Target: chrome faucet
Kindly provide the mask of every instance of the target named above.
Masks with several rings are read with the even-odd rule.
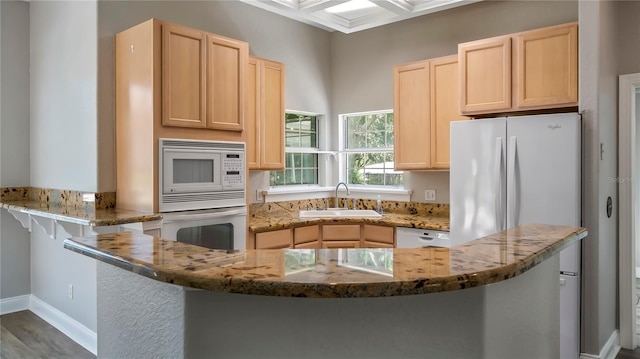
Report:
[[[340,186],[340,185],[344,185],[345,188],[347,192],[346,191],[346,195],[350,195],[350,192],[348,187],[346,183],[345,182],[341,182],[337,184],[335,192],[335,204],[336,208],[339,208],[338,195],[338,190]],[[347,203],[345,201],[345,208],[347,207]]]

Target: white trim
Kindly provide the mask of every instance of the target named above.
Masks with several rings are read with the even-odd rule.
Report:
[[[615,330],[610,337],[603,347],[598,355],[595,355],[583,353],[580,354],[580,359],[615,359],[616,355],[617,355],[621,348],[619,344],[619,331]]]
[[[618,168],[619,206],[618,214],[619,218],[619,306],[620,338],[621,346],[628,349],[634,349],[638,344],[634,314],[636,293],[635,278],[635,241],[637,241],[635,223],[636,213],[635,197],[639,196],[634,191],[633,183],[637,181],[638,170],[636,167],[635,149],[639,146],[636,141],[636,121],[640,120],[635,118],[636,111],[635,94],[640,88],[640,74],[619,75],[619,146],[618,153],[619,161]]]
[[[63,333],[78,344],[97,356],[97,333],[93,331],[69,316],[33,295],[29,294],[0,300],[0,315],[2,315],[25,310],[29,310]]]
[[[79,322],[33,295],[30,295],[30,310],[37,315],[80,345],[95,355],[97,355],[97,333],[91,330]]]
[[[0,301],[0,315],[8,314],[20,311],[29,310],[30,295],[24,295],[2,299]]]
[[[333,198],[335,195],[335,187],[317,186],[282,186],[284,187],[271,188],[262,192],[265,202],[274,202],[300,200],[315,198]],[[379,195],[381,200],[394,201],[402,201],[406,202],[410,201],[411,190],[392,188],[375,187],[353,186],[349,186],[350,195],[346,197],[346,191],[341,187],[338,196],[350,198],[377,200]]]

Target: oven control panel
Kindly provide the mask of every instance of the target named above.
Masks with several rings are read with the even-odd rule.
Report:
[[[222,155],[222,184],[224,189],[244,189],[245,185],[245,160],[243,152],[224,152]]]

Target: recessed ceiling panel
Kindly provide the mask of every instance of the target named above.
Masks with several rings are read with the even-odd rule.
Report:
[[[319,27],[329,31],[339,31],[345,33],[349,33],[387,24],[426,14],[444,10],[477,2],[482,0],[239,0],[245,3],[279,14],[298,21]]]

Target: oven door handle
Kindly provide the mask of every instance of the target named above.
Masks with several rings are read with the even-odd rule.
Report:
[[[218,212],[198,213],[181,213],[179,214],[173,213],[167,218],[164,219],[164,222],[169,222],[189,220],[204,220],[240,215],[246,215],[247,213],[246,208],[238,208],[240,209],[227,210]]]

